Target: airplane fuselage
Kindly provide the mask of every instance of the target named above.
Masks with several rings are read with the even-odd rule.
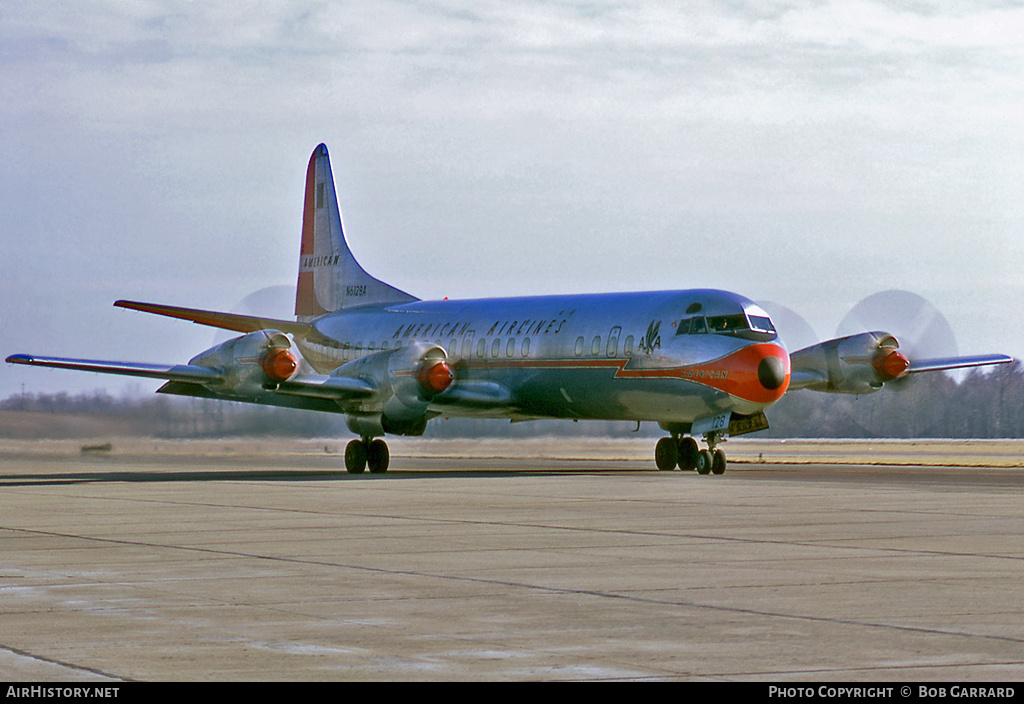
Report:
[[[674,291],[552,296],[493,299],[426,301],[342,311],[311,320],[318,333],[297,342],[304,358],[322,375],[358,358],[420,342],[444,348],[461,389],[476,383],[506,390],[511,397],[493,405],[481,403],[472,411],[460,402],[458,414],[490,417],[588,419],[647,421],[675,424],[730,412],[747,415],[762,411],[786,393],[790,359],[764,312],[750,300],[723,290]],[[446,395],[441,393],[430,405],[434,412],[445,413]],[[377,410],[368,404],[365,413]]]

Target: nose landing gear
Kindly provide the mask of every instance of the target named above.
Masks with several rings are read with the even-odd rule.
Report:
[[[725,440],[723,432],[713,431],[703,435],[709,449],[701,450],[694,438],[676,435],[658,440],[655,450],[655,463],[659,470],[668,471],[678,466],[681,470],[696,471],[700,474],[724,474],[727,463],[725,453],[717,445]]]

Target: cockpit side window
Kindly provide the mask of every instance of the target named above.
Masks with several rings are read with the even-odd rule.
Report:
[[[757,332],[769,333],[773,334],[777,332],[769,317],[750,315],[749,317],[751,325],[751,329]]]
[[[708,333],[707,325],[704,317],[695,317],[691,318],[684,318],[678,323],[676,335],[697,334]]]

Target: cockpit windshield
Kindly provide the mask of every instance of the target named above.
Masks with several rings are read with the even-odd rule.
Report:
[[[738,315],[728,315],[708,317],[707,322],[710,331],[714,333],[734,333],[742,330],[749,329],[749,325],[744,315],[740,314]]]
[[[740,313],[731,315],[709,316],[692,316],[681,319],[677,325],[676,335],[708,334],[706,333],[730,335],[758,341],[768,341],[777,338],[777,333],[769,317],[761,315],[747,315]]]

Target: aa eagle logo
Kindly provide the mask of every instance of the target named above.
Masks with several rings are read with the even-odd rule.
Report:
[[[638,345],[639,349],[647,356],[649,357],[655,349],[660,349],[660,329],[661,321],[652,321],[650,323],[644,336]]]

